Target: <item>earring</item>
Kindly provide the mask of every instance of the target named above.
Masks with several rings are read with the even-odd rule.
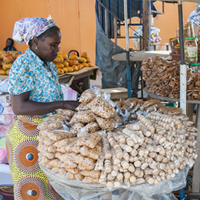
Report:
[[[36,48],[34,49],[37,49],[37,45]]]

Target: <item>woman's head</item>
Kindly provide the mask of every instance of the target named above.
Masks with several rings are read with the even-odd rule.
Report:
[[[8,38],[6,41],[6,47],[12,47],[14,43],[13,39],[12,38]]]
[[[59,43],[60,45],[61,37],[60,30],[57,26],[53,19],[50,17],[46,19],[42,18],[34,17],[30,17],[32,18],[25,18],[20,20],[15,23],[15,25],[13,33],[13,39],[20,43],[21,43],[25,42],[28,46],[29,45],[32,50],[41,60],[46,61],[52,61],[57,56],[58,48]]]
[[[59,50],[59,45],[61,41],[61,35],[60,30],[57,26],[53,26],[47,30],[42,34],[37,37],[33,37],[33,39],[29,41],[29,45],[32,51],[36,52],[35,53],[41,60],[46,61],[52,61],[57,57],[57,53]]]

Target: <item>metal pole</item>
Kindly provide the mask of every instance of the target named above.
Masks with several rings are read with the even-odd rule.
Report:
[[[105,10],[105,18],[104,16],[105,20],[105,35],[108,36],[108,12],[109,11]]]
[[[185,63],[184,62],[184,46],[183,29],[183,21],[182,4],[182,0],[179,0],[178,3],[178,9],[179,21],[179,25],[180,43],[180,51],[181,57],[180,74],[180,106],[182,109],[182,111],[185,115],[186,113],[186,94],[187,86],[186,82],[187,72],[187,67]]]
[[[115,16],[114,18],[114,36],[115,44],[117,44],[117,20]]]
[[[127,0],[124,0],[124,15],[125,25],[125,29],[126,45],[126,65],[127,81],[128,97],[129,99],[131,96],[131,72],[129,63],[130,61],[129,45],[129,29],[127,19],[128,19],[127,14],[128,14],[127,11]]]
[[[150,24],[151,20],[151,1],[149,0],[143,0],[143,39],[144,37],[143,42],[143,46],[144,50],[145,50],[149,51],[150,49],[151,37],[151,22]]]

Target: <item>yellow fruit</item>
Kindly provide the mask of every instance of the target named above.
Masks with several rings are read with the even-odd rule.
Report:
[[[70,53],[69,56],[77,56],[77,53],[74,51]]]
[[[10,69],[12,65],[12,63],[8,63],[2,62],[2,68],[5,70]]]
[[[87,61],[85,58],[81,57],[78,59],[79,63],[86,63]]]
[[[59,68],[58,68],[57,72],[59,76],[60,75],[64,74],[64,70]]]
[[[79,70],[77,66],[75,65],[74,65],[71,67],[75,70],[73,71],[78,71]]]
[[[83,52],[81,55],[81,57],[87,58],[87,52]]]
[[[65,66],[61,63],[55,63],[56,67],[59,68],[63,68]]]
[[[75,70],[71,67],[67,67],[68,72],[73,72]]]
[[[63,69],[65,73],[68,73],[68,71],[67,67],[64,67]]]
[[[53,61],[55,63],[62,63],[64,60],[62,56],[61,55],[57,55],[57,59],[56,57]]]
[[[62,55],[61,53],[61,55],[65,61],[68,60],[68,56],[67,55],[63,53]]]
[[[65,67],[68,67],[69,65],[70,64],[66,61],[64,61],[63,64]]]
[[[11,54],[9,54],[5,53],[4,55],[3,53],[3,61],[7,63],[12,63],[14,60]]]
[[[88,67],[93,67],[93,66],[90,62],[86,63],[90,66]]]
[[[88,63],[83,63],[81,64],[85,67],[89,67]]]
[[[69,60],[77,60],[79,58],[77,56],[73,55],[69,57]]]
[[[7,52],[3,50],[0,50],[0,59],[1,59],[3,54]]]
[[[85,67],[81,64],[77,65],[77,66],[79,70],[84,68]]]
[[[77,65],[79,64],[78,60],[69,60],[69,64],[70,66]]]
[[[6,75],[6,70],[2,69],[0,69],[0,75]]]

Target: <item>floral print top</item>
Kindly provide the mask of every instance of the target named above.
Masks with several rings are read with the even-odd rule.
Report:
[[[9,75],[9,79],[8,92],[13,95],[17,95],[30,91],[29,101],[30,100],[40,102],[48,102],[59,101],[63,100],[63,96],[62,92],[61,87],[58,81],[57,68],[54,63],[50,62],[46,62],[49,68],[49,72],[44,66],[44,62],[33,52],[29,49],[27,49],[26,53],[21,55],[13,64],[10,71]]]

